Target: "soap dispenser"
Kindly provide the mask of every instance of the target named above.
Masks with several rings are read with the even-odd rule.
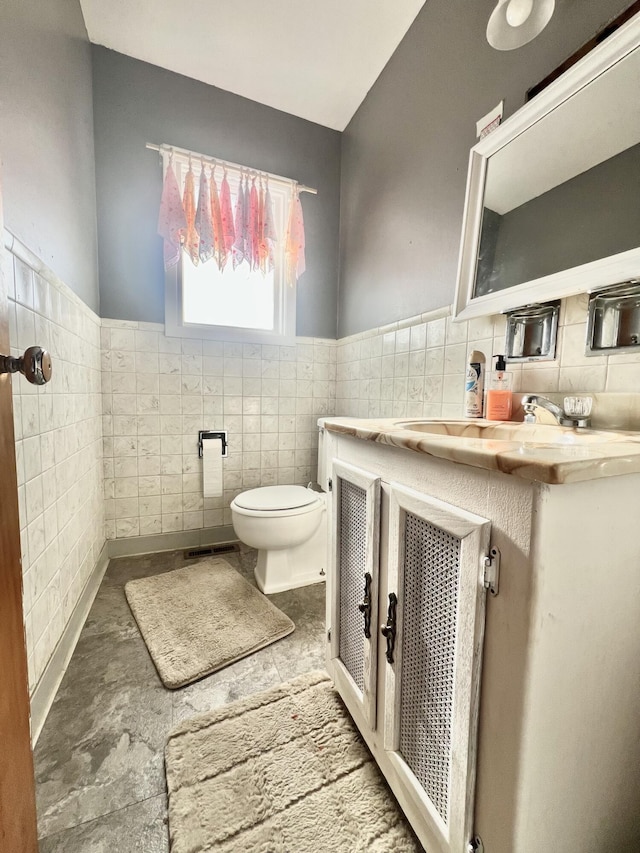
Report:
[[[496,360],[495,370],[491,372],[486,394],[486,410],[485,415],[486,419],[497,421],[510,420],[512,415],[512,374],[506,373],[506,363],[504,354],[495,356]]]

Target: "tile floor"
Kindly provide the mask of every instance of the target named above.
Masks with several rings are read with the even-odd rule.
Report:
[[[163,749],[168,732],[179,721],[269,687],[307,671],[324,667],[325,586],[320,584],[271,596],[273,602],[293,619],[297,629],[286,638],[198,682],[173,692],[163,688],[125,600],[124,585],[128,580],[167,571],[187,564],[181,551],[111,561],[37,745],[35,754],[40,853],[168,853]],[[252,581],[255,552],[247,549],[225,557]]]

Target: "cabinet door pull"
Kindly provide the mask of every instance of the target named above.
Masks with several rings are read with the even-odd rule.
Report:
[[[358,605],[358,609],[364,615],[364,634],[365,638],[370,639],[371,635],[371,613],[372,609],[371,592],[371,587],[372,579],[371,575],[368,571],[365,575],[365,585],[363,602]]]
[[[381,633],[386,639],[387,646],[386,653],[386,658],[389,664],[394,663],[393,653],[395,644],[396,630],[396,619],[397,597],[395,593],[389,593],[389,604],[388,608],[387,621],[386,625],[381,628]]]

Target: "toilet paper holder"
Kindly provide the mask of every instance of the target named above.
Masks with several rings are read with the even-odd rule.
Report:
[[[228,432],[225,430],[220,431],[200,430],[198,434],[199,438],[198,443],[199,458],[203,458],[203,441],[209,439],[220,439],[222,447],[222,457],[224,458],[228,456],[228,437],[227,439]]]

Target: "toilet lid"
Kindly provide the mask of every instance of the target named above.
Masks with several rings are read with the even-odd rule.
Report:
[[[281,486],[267,486],[249,490],[242,493],[235,498],[235,503],[242,508],[257,510],[282,510],[298,508],[309,505],[317,501],[317,495],[311,490],[301,486],[279,485]]]

